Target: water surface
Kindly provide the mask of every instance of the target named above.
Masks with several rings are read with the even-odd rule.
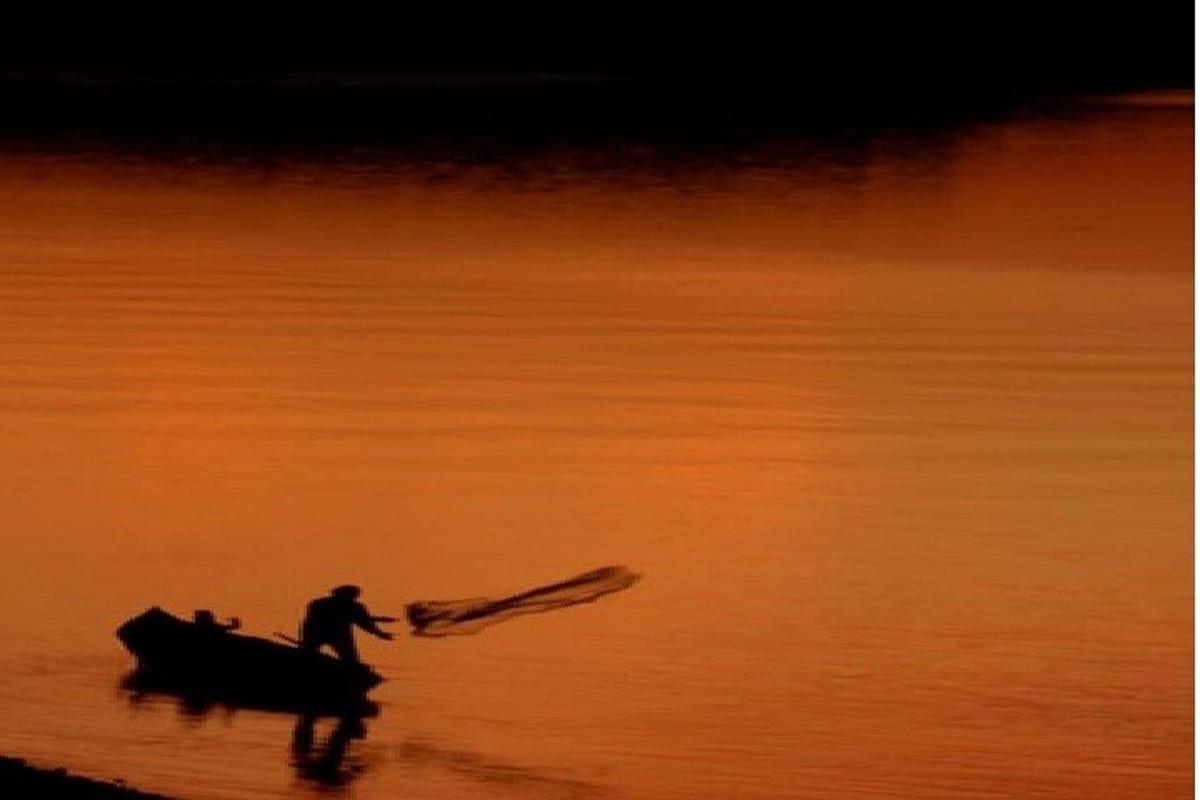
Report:
[[[324,792],[320,778],[339,777],[345,797],[563,798],[1166,798],[1192,786],[1191,96],[1070,105],[936,132],[895,131],[845,143],[787,140],[670,161],[636,148],[527,154],[508,162],[410,160],[397,153],[220,160],[14,149],[0,164],[0,517],[8,567],[0,587],[0,698],[8,712],[0,750],[190,798],[291,797]],[[382,707],[332,776],[297,762],[290,749],[298,719],[249,709],[198,711],[158,696],[134,702],[117,684],[129,664],[111,630],[148,604],[240,614],[252,632],[291,631],[305,600],[352,579],[380,614],[409,602],[515,591],[610,563],[627,563],[645,576],[635,588],[591,605],[511,621],[469,638],[361,643],[389,680],[375,693]],[[334,735],[335,720],[320,720],[316,740]]]

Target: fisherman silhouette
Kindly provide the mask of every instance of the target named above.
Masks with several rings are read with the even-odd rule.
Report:
[[[354,664],[360,663],[353,635],[354,625],[384,640],[394,639],[393,634],[378,628],[377,622],[394,622],[396,618],[381,616],[372,616],[363,604],[357,601],[362,591],[358,586],[342,585],[333,589],[328,596],[314,600],[308,604],[305,618],[301,627],[300,648],[307,652],[317,653],[323,645],[328,645],[343,661]]]

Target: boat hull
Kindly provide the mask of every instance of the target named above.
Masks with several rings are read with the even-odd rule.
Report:
[[[346,663],[325,654],[303,652],[299,648],[261,638],[202,628],[154,607],[120,625],[116,636],[136,658],[140,674],[178,692],[249,704],[300,707],[360,700],[383,679],[367,666]]]

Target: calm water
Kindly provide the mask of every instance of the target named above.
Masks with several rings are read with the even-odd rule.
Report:
[[[0,751],[191,798],[291,797],[326,792],[289,754],[296,718],[249,710],[188,711],[166,697],[133,702],[117,685],[130,662],[111,634],[116,624],[149,604],[241,614],[251,633],[292,630],[304,601],[347,579],[360,582],[378,614],[415,600],[517,590],[605,564],[625,563],[645,574],[639,586],[591,605],[524,618],[457,640],[362,640],[363,652],[391,679],[375,693],[383,708],[341,763],[344,796],[436,798],[1176,798],[1190,793],[1192,764],[1191,99],[1160,97],[1090,104],[926,134],[881,135],[849,149],[795,143],[664,165],[645,155],[549,155],[512,166],[412,163],[386,157],[217,163],[15,152],[0,161],[0,510],[6,555],[0,624]]]

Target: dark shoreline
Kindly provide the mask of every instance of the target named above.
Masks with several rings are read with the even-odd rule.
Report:
[[[87,778],[71,774],[64,769],[45,769],[32,766],[20,758],[0,756],[0,796],[15,798],[35,798],[83,800],[167,800],[166,796],[139,791],[114,781],[105,781]]]

